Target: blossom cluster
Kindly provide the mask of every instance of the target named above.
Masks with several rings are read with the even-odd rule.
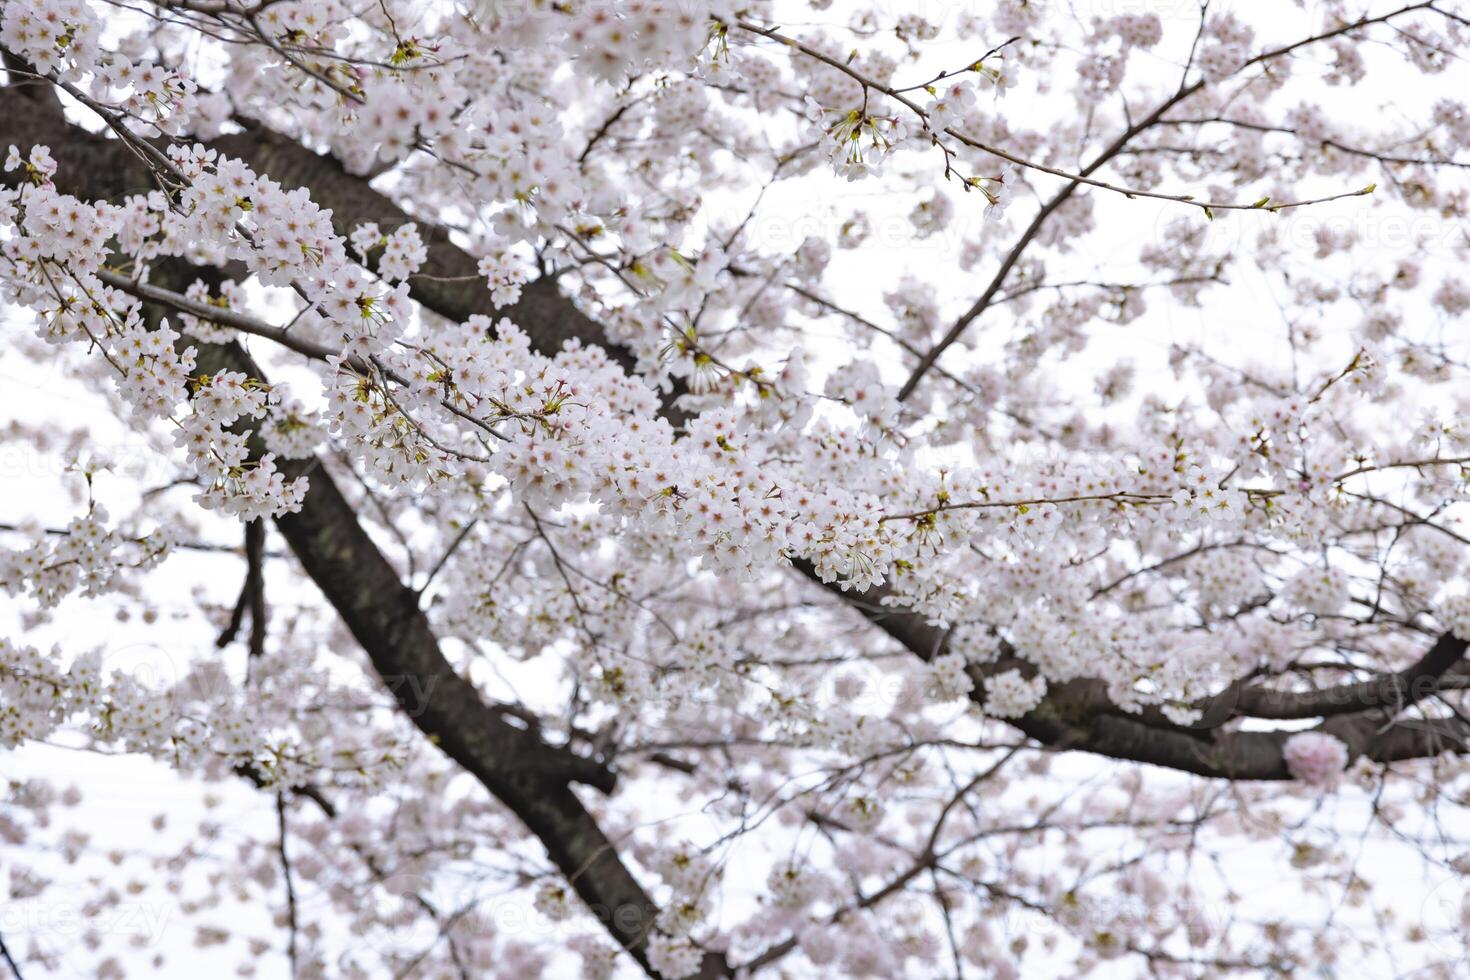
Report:
[[[1346,767],[1348,760],[1347,748],[1341,740],[1324,732],[1309,731],[1296,734],[1287,739],[1283,748],[1283,755],[1290,773],[1295,778],[1312,787],[1329,787],[1335,783]]]
[[[42,607],[53,607],[69,595],[91,596],[105,594],[116,589],[125,570],[144,570],[154,567],[166,557],[171,542],[169,532],[162,528],[144,537],[131,537],[108,527],[109,515],[104,505],[94,504],[84,516],[74,518],[56,534],[39,536],[30,546],[19,549],[0,549],[0,589],[10,595],[30,594]]]
[[[196,352],[165,319],[151,328],[141,317],[138,302],[99,282],[94,273],[105,261],[109,237],[120,235],[124,220],[135,219],[143,212],[104,203],[86,204],[56,191],[46,148],[35,148],[25,162],[33,181],[0,201],[0,214],[18,233],[1,246],[15,276],[9,281],[15,294],[38,310],[41,336],[53,345],[75,340],[102,349],[115,373],[119,394],[141,418],[172,419],[178,406],[189,401],[193,410],[177,423],[176,443],[189,448],[189,455],[205,485],[199,502],[249,519],[298,509],[307,486],[306,478],[286,480],[269,457],[247,460],[248,430],[230,431],[237,419],[264,415],[264,392],[252,392],[244,378],[229,378],[218,386],[193,375]],[[235,182],[244,182],[246,172],[225,168]],[[229,194],[224,180],[214,185],[217,195]],[[19,167],[20,154],[11,151],[10,169]],[[278,237],[278,252],[292,252]],[[300,246],[294,257],[300,261],[306,250]],[[287,226],[297,219],[285,216]]]

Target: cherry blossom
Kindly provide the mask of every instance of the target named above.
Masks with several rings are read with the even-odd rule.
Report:
[[[0,114],[0,293],[8,313],[0,444],[0,743],[23,768],[0,795],[13,902],[80,894],[91,916],[83,942],[7,921],[0,935],[17,972],[170,975],[186,946],[260,976],[831,976],[1260,975],[1375,968],[1452,975],[1460,936],[1394,885],[1401,865],[1463,892],[1467,597],[1470,450],[1461,258],[1470,118],[1461,98],[1469,23],[1453,3],[1068,11],[1012,0],[972,9],[636,1],[427,3],[0,0],[6,112]],[[67,757],[141,763],[206,815],[157,814],[150,848],[113,846]],[[155,949],[108,926],[126,895],[166,908],[175,924]]]
[[[1346,746],[1338,739],[1328,734],[1317,732],[1304,732],[1291,736],[1282,750],[1293,777],[1312,786],[1330,786],[1335,782],[1347,763],[1348,753]]]

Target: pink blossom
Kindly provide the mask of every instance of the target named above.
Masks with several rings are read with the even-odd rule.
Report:
[[[1348,753],[1346,745],[1336,737],[1323,732],[1309,731],[1296,734],[1286,740],[1282,752],[1289,771],[1294,778],[1312,786],[1327,787],[1334,785],[1347,765]]]

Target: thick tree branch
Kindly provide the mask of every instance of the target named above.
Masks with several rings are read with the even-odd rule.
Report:
[[[1201,707],[1205,716],[1195,728],[1172,723],[1155,708],[1131,715],[1114,705],[1100,681],[1084,679],[1049,685],[1047,697],[1030,714],[1009,722],[1028,736],[1048,746],[1152,764],[1209,777],[1237,780],[1290,780],[1281,750],[1292,731],[1247,731],[1224,726],[1231,718],[1292,719],[1329,718],[1321,727],[1344,740],[1352,754],[1385,763],[1466,750],[1470,727],[1456,719],[1394,718],[1441,688],[1440,677],[1463,661],[1466,644],[1446,634],[1415,665],[1383,679],[1303,694],[1236,686]],[[947,652],[947,631],[928,622],[926,618],[889,601],[894,592],[886,584],[855,593],[822,583],[897,642],[927,662]],[[1030,676],[1036,669],[1004,645],[996,662],[969,669],[975,684],[970,700],[984,706],[983,677],[1014,668]],[[798,569],[818,582],[809,564],[797,562]]]
[[[1416,663],[1400,671],[1369,680],[1312,691],[1294,692],[1256,686],[1243,687],[1237,694],[1225,693],[1219,699],[1233,700],[1234,713],[1260,719],[1304,719],[1352,713],[1371,708],[1400,710],[1420,702],[1444,689],[1444,676],[1462,661],[1468,644],[1451,633],[1444,633]]]
[[[547,744],[533,731],[515,724],[486,704],[472,684],[457,674],[442,653],[413,591],[403,584],[366,532],[326,470],[315,459],[282,461],[278,464],[288,480],[306,476],[311,484],[300,512],[279,517],[275,523],[308,574],[335,607],[406,714],[418,728],[516,814],[542,842],[551,858],[614,938],[646,966],[644,947],[658,910],[618,856],[617,846],[610,841],[567,783],[577,781],[611,792],[615,776],[599,762]],[[238,345],[207,345],[198,358],[200,371],[236,370],[261,379],[262,372]]]

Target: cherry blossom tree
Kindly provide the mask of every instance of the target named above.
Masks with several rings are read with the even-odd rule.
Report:
[[[175,975],[187,953],[257,976],[1207,976],[1412,967],[1461,976],[1470,912],[1468,710],[1470,429],[1467,251],[1470,11],[1461,1],[851,3],[819,0],[0,0],[5,445],[35,464],[0,493],[0,741],[7,750],[153,760],[190,797],[248,796],[269,819],[179,821],[161,807],[149,845],[102,854],[86,784],[64,768],[9,782],[0,821],[12,904],[72,898],[86,909],[76,950],[7,917],[0,952],[14,975]],[[143,949],[97,924],[138,895],[171,905],[187,935]]]

